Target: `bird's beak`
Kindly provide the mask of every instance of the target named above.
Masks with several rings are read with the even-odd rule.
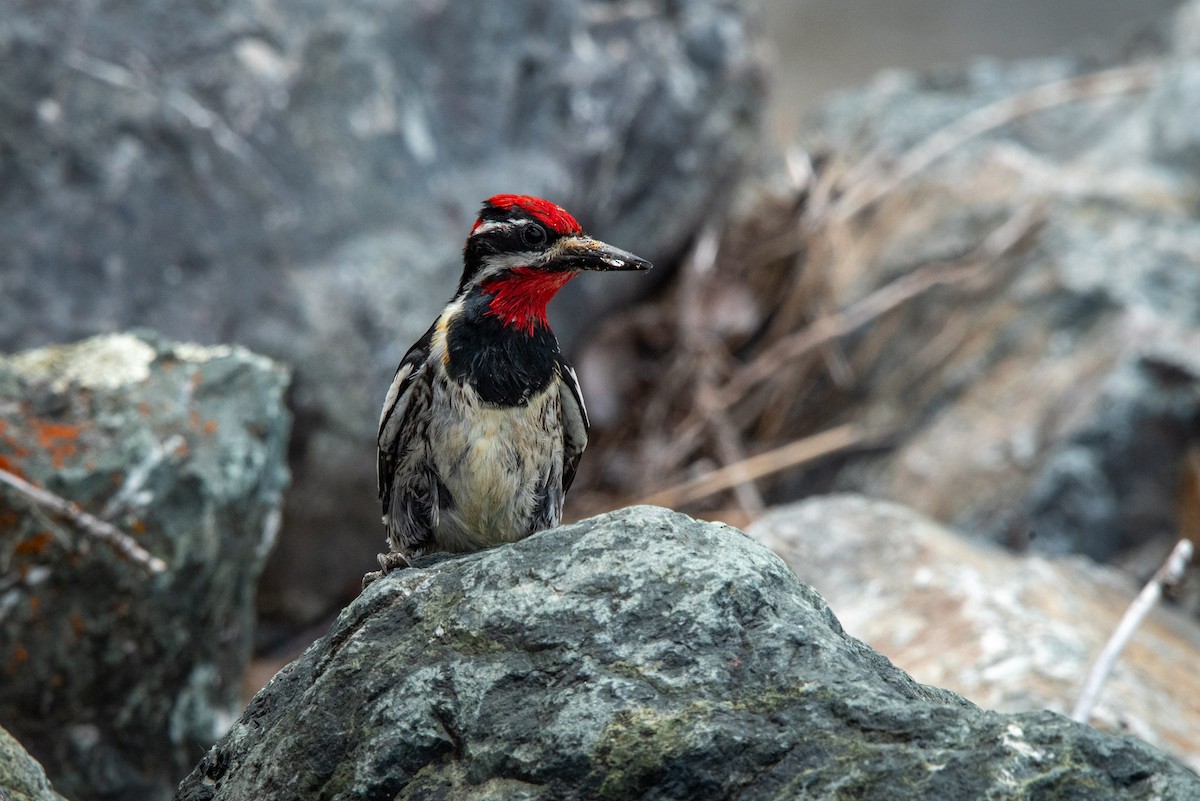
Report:
[[[633,254],[586,236],[578,235],[561,238],[552,248],[553,261],[568,269],[606,271],[639,271],[651,269],[651,263]]]

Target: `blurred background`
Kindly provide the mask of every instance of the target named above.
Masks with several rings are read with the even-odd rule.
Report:
[[[572,282],[549,309],[555,330],[578,369],[595,428],[565,511],[572,520],[641,502],[747,527],[823,593],[847,626],[915,674],[996,708],[1068,708],[1089,659],[1176,542],[1200,536],[1200,0],[802,0],[559,0],[169,4],[154,0],[0,4],[0,350],[51,349],[0,360],[0,464],[107,517],[172,562],[169,574],[152,582],[100,548],[80,561],[70,532],[1,494],[0,661],[14,678],[0,689],[0,718],[77,798],[168,798],[173,784],[276,670],[329,628],[384,545],[375,490],[375,424],[394,366],[442,307],[459,276],[461,246],[481,199],[502,191],[542,195],[562,204],[595,236],[654,261],[651,274]],[[1194,572],[1170,592],[1100,720],[1200,764],[1200,687],[1195,687],[1200,585]],[[68,349],[56,346],[130,330],[129,336]]]
[[[764,31],[774,50],[771,89],[771,131],[786,141],[798,132],[797,112],[815,108],[830,91],[859,86],[882,70],[949,68],[986,55],[1007,60],[1057,55],[1069,50],[1075,52],[1110,50],[1115,42],[1127,42],[1163,18],[1177,3],[1172,0],[1020,0],[998,3],[981,0],[846,0],[763,0]]]

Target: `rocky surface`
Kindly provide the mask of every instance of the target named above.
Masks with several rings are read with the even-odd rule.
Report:
[[[239,684],[253,637],[255,583],[276,534],[287,473],[284,463],[289,418],[282,399],[290,374],[280,365],[242,349],[178,344],[149,335],[112,335],[0,358],[0,466],[73,502],[121,528],[169,567],[154,576],[0,485],[0,722],[42,762],[59,790],[75,801],[94,799],[150,801],[168,797],[198,755],[226,730],[239,708]]]
[[[983,711],[948,691],[920,685],[843,630],[824,602],[775,555],[737,530],[650,507],[632,507],[481,553],[428,559],[373,583],[343,612],[328,633],[257,695],[241,719],[180,786],[180,801],[282,797],[340,799],[441,798],[885,799],[990,798],[1187,799],[1200,793],[1198,777],[1135,738],[1112,737],[1048,712],[1007,715]]]
[[[0,797],[6,801],[65,801],[53,789],[42,768],[8,732],[0,727]]]
[[[238,0],[185,6],[160,0],[56,2],[7,9],[0,33],[0,241],[5,242],[5,269],[0,278],[0,349],[15,350],[143,324],[183,341],[240,343],[295,365],[293,469],[297,491],[289,496],[284,540],[263,589],[265,610],[309,619],[347,600],[382,542],[374,496],[373,430],[388,382],[406,347],[422,333],[457,284],[461,247],[481,200],[499,191],[544,194],[569,207],[591,232],[665,266],[679,255],[702,224],[719,213],[736,177],[755,149],[763,90],[757,50],[742,4],[733,0],[596,0],[265,2]],[[606,305],[648,290],[649,282],[608,277],[570,287],[555,313],[560,335],[569,336]],[[338,538],[340,559],[329,559],[323,543]]]
[[[830,604],[849,633],[872,646],[918,680],[956,691],[985,708],[1009,712],[1043,709],[1069,714],[1096,657],[1139,589],[1125,574],[1081,559],[1016,556],[984,543],[972,542],[903,507],[858,496],[830,496],[776,509],[748,528],[746,532],[783,557],[803,581],[810,583]],[[1200,626],[1161,604],[1144,622],[1122,654],[1100,697],[1091,724],[1110,731],[1133,733],[1200,771],[1200,676],[1194,668],[1200,656]]]
[[[1145,37],[1112,60],[1068,57],[1005,65],[992,60],[930,74],[891,73],[830,103],[813,120],[804,141],[830,157],[827,175],[858,163],[861,171],[846,176],[805,269],[828,280],[830,307],[844,306],[915,270],[960,267],[959,277],[921,294],[847,340],[838,379],[805,387],[804,400],[829,411],[821,425],[866,420],[888,432],[887,448],[863,453],[779,491],[782,498],[833,487],[902,501],[965,532],[1051,553],[1079,552],[1104,561],[1149,542],[1169,543],[1179,531],[1180,486],[1191,479],[1185,466],[1200,444],[1200,145],[1193,122],[1200,103],[1200,3],[1187,3],[1157,37]]]

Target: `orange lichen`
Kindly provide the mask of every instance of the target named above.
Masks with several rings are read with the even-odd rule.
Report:
[[[39,447],[49,455],[54,468],[62,468],[69,457],[75,457],[78,453],[77,441],[82,430],[81,426],[57,423],[50,423],[31,418],[30,423],[34,431]]]
[[[15,528],[20,521],[20,517],[15,511],[7,510],[2,510],[0,513],[0,530]]]
[[[22,479],[26,479],[25,474],[14,464],[8,456],[0,454],[0,468]]]
[[[203,430],[206,435],[212,435],[217,431],[218,425],[217,421],[213,420],[209,420],[204,422]]]
[[[130,525],[130,531],[134,534],[140,535],[146,531],[146,522],[140,518],[135,518]]]
[[[29,598],[29,609],[31,618],[36,618],[40,612],[41,602],[41,598],[36,595],[31,595]]]
[[[55,468],[61,468],[65,466],[67,457],[77,455],[77,448],[73,445],[65,445],[51,453],[52,463]]]
[[[46,531],[42,531],[29,538],[17,543],[14,549],[14,554],[25,555],[40,555],[44,553],[48,545],[52,542],[53,538],[51,534]]]
[[[37,420],[31,420],[41,447],[50,447],[58,440],[65,440],[76,439],[80,433],[81,427],[67,424],[48,423]]]
[[[82,616],[77,612],[72,612],[70,616],[69,621],[72,629],[76,635],[83,635],[86,629],[86,625]]]

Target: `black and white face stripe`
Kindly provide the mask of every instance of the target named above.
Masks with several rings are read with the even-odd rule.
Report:
[[[473,230],[464,248],[464,270],[457,295],[461,295],[503,271],[523,266],[536,267],[553,263],[556,258],[556,245],[565,238],[538,221],[510,210],[490,210],[496,219],[483,216]]]

